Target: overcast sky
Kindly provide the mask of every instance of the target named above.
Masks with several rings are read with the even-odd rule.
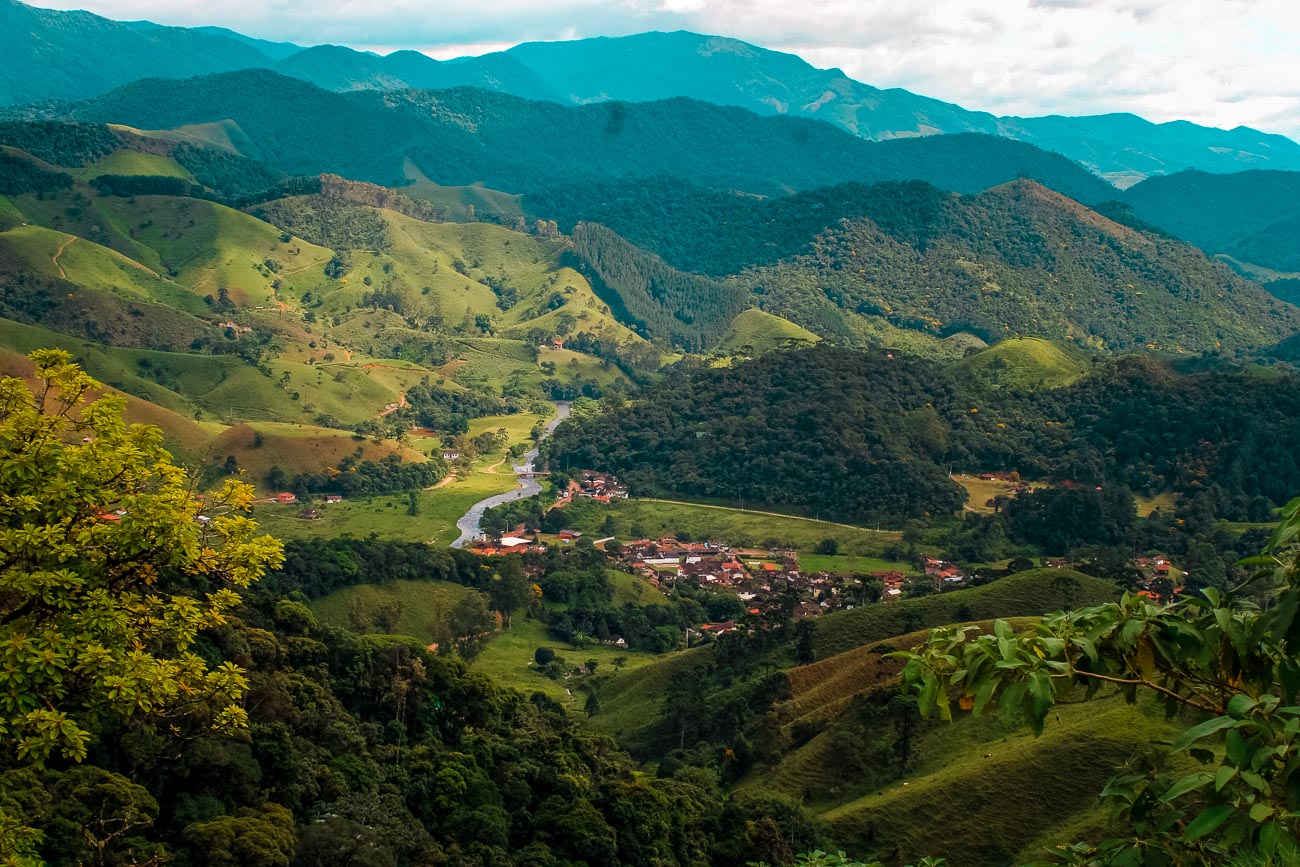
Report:
[[[927,0],[619,0],[308,0],[35,0],[34,5],[86,9],[115,19],[145,19],[176,25],[218,24],[261,38],[311,44],[327,42],[383,52],[410,47],[440,58],[493,51],[521,42],[680,29],[737,37],[767,47],[796,53],[819,67],[839,67],[854,78],[880,87],[895,86],[997,114],[1082,114],[1128,110],[1157,121],[1181,118],[1216,126],[1247,125],[1300,138],[1300,5],[1294,0]]]

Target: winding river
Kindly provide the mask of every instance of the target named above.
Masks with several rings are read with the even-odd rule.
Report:
[[[510,502],[534,496],[543,490],[534,475],[534,463],[538,455],[540,442],[550,436],[558,424],[568,417],[571,404],[567,401],[557,401],[556,405],[556,417],[547,423],[537,445],[524,455],[523,463],[515,465],[513,469],[519,481],[519,486],[510,491],[488,497],[475,503],[456,523],[460,534],[451,547],[461,548],[474,541],[482,534],[481,520],[486,510]]]

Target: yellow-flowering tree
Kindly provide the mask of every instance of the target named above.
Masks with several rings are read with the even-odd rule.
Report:
[[[34,351],[35,389],[19,378],[0,378],[0,746],[9,762],[42,763],[52,756],[82,761],[98,720],[142,719],[182,737],[213,730],[234,731],[247,723],[240,701],[247,687],[243,671],[229,662],[212,668],[191,650],[198,632],[222,624],[244,588],[282,561],[279,542],[256,534],[256,525],[244,515],[253,495],[250,486],[233,482],[206,496],[197,495],[186,472],[172,462],[157,428],[123,422],[124,398],[112,395],[89,399],[102,387],[59,350]]]

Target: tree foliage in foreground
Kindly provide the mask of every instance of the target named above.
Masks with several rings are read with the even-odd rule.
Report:
[[[201,631],[223,624],[240,599],[238,592],[280,562],[280,544],[256,533],[256,525],[241,514],[252,499],[251,487],[232,483],[206,498],[196,497],[183,470],[172,464],[157,428],[124,424],[121,396],[88,397],[102,387],[59,351],[33,352],[36,390],[19,378],[0,379],[0,739],[5,762],[42,764],[50,758],[83,761],[94,732],[106,719],[146,717],[180,737],[212,729],[230,731],[244,727],[247,715],[239,703],[248,685],[241,668],[228,662],[212,666],[190,649]]]
[[[1017,634],[1001,620],[991,633],[977,634],[977,627],[939,628],[919,650],[897,654],[907,660],[904,681],[917,691],[920,711],[952,719],[951,697],[976,716],[997,710],[1011,717],[1024,717],[1040,733],[1056,704],[1083,688],[1090,698],[1103,688],[1118,688],[1129,701],[1149,692],[1164,700],[1169,713],[1197,719],[1172,744],[1174,754],[1185,753],[1202,767],[1178,779],[1161,769],[1127,768],[1109,782],[1101,797],[1128,828],[1125,837],[1060,849],[1059,860],[1072,865],[1149,865],[1294,864],[1300,861],[1300,581],[1300,499],[1290,503],[1266,553],[1250,562],[1260,570],[1250,580],[1225,593],[1212,589],[1162,605],[1129,593],[1120,602],[1050,615],[1033,629]]]

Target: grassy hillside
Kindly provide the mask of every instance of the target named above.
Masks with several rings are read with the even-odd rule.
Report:
[[[1119,597],[1118,588],[1112,583],[1068,570],[1041,568],[1019,573],[982,586],[888,604],[870,605],[847,611],[833,612],[817,619],[814,635],[814,650],[819,660],[857,647],[894,636],[956,622],[976,621],[1000,617],[1028,616],[1107,602]]]
[[[639,533],[653,538],[676,534],[693,539],[715,539],[740,547],[787,547],[811,554],[824,539],[833,538],[839,543],[840,560],[848,560],[850,555],[865,557],[879,554],[883,547],[899,539],[899,533],[801,517],[727,506],[644,498],[634,498],[607,504],[596,504],[578,500],[566,508],[573,527],[591,532],[598,532],[607,517],[613,517],[619,538],[631,538]]]
[[[884,651],[880,646],[853,656],[838,656],[856,648],[910,634],[917,641],[921,630],[956,622],[1039,615],[1062,608],[1095,604],[1117,598],[1118,590],[1113,584],[1065,570],[1040,569],[1018,574],[983,586],[930,597],[869,605],[858,609],[824,615],[815,620],[814,647],[821,668],[792,669],[792,685],[804,693],[802,714],[794,704],[796,716],[814,715],[818,704],[825,704],[824,716],[838,710],[834,702],[848,700],[857,690],[887,677],[893,664],[882,660],[868,665],[865,672],[855,670]],[[592,728],[634,748],[666,743],[663,697],[672,678],[711,666],[713,652],[707,647],[681,652],[631,673],[601,692],[601,714],[591,720]],[[822,697],[810,696],[809,681],[825,682],[827,691]]]
[[[128,175],[173,177],[192,181],[193,177],[187,170],[171,157],[159,154],[150,154],[128,149],[119,149],[105,157],[87,165],[74,173],[86,181],[101,175]]]
[[[733,320],[717,346],[720,351],[745,352],[747,346],[750,353],[757,354],[787,347],[796,343],[816,343],[821,339],[818,335],[790,321],[756,308],[751,308],[740,313]]]
[[[384,585],[363,584],[344,588],[311,602],[310,607],[320,621],[331,626],[362,631],[382,631],[377,621],[377,613],[387,606],[397,605],[400,615],[392,632],[417,638],[422,643],[445,643],[451,638],[448,626],[448,615],[458,600],[476,591],[451,582],[398,580]]]
[[[272,467],[279,466],[286,475],[318,471],[323,467],[333,467],[346,457],[355,456],[364,461],[378,461],[395,453],[405,461],[421,461],[425,456],[416,449],[400,445],[391,440],[369,438],[339,430],[310,425],[264,422],[239,424],[225,429],[208,446],[213,461],[224,461],[227,456],[235,457],[241,470],[260,484]]]
[[[1091,365],[1079,352],[1063,347],[1056,343],[1038,338],[1013,338],[968,356],[956,365],[956,369],[970,374],[994,386],[1021,389],[1054,388],[1071,384],[1087,374]]]
[[[917,744],[918,766],[904,779],[823,813],[836,839],[853,853],[895,856],[907,861],[929,854],[974,867],[1001,865],[1042,857],[1041,846],[1103,836],[1109,829],[1105,814],[1095,808],[1095,800],[1107,780],[1131,757],[1159,753],[1180,726],[1164,721],[1158,708],[1145,704],[1134,708],[1115,696],[1084,703],[1061,705],[1041,737],[997,720],[967,720],[936,727]]]

